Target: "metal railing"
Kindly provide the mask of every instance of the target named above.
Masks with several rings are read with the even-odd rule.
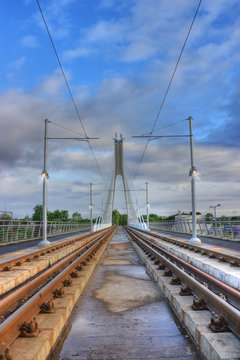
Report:
[[[197,235],[202,236],[212,236],[221,238],[225,238],[240,239],[240,221],[224,221],[218,220],[208,221],[202,220],[197,220],[196,228],[197,232]],[[150,229],[157,229],[167,231],[177,232],[191,234],[192,232],[192,221],[189,219],[184,219],[180,220],[169,220],[158,222],[150,222]]]
[[[42,236],[43,227],[42,222],[32,221],[0,220],[0,243],[4,243],[17,242],[23,240],[41,238]],[[47,235],[50,236],[59,234],[70,233],[87,230],[90,230],[91,223],[64,223],[48,222],[47,229]]]

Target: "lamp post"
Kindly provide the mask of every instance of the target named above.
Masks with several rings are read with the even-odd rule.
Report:
[[[53,123],[47,119],[45,119],[45,123],[44,142],[44,168],[41,175],[43,179],[43,239],[38,244],[38,246],[46,246],[50,245],[50,243],[47,239],[47,180],[49,177],[47,169],[47,156],[48,144],[48,140],[71,140],[84,141],[88,141],[91,139],[97,139],[99,138],[81,137],[73,137],[75,138],[69,137],[48,137],[48,125],[49,123]],[[57,126],[59,126],[57,124],[53,124]]]
[[[148,182],[146,182],[146,207],[147,223],[147,228],[149,231],[149,208],[148,193]]]
[[[209,207],[214,209],[214,213],[215,227],[216,229],[216,218],[217,220],[216,213],[216,208],[222,205],[220,204],[216,204],[218,205],[211,206]]]
[[[191,168],[189,174],[191,177],[191,183],[192,203],[192,236],[189,240],[190,243],[195,244],[201,244],[201,240],[196,236],[196,195],[195,186],[197,171],[194,165],[193,143],[193,139],[192,122],[192,118],[190,115],[188,119],[189,120],[189,124],[190,142],[190,150],[191,164]]]
[[[90,215],[91,229],[91,233],[93,230],[93,208],[92,193],[92,183],[90,183]]]
[[[189,174],[191,177],[191,181],[192,213],[192,236],[189,240],[190,243],[199,245],[201,244],[201,240],[196,236],[196,197],[195,186],[197,171],[194,165],[193,144],[193,139],[192,122],[192,118],[190,115],[188,119],[189,123],[189,134],[185,135],[151,135],[131,136],[134,138],[147,138],[150,140],[154,140],[162,138],[172,138],[189,137],[190,139],[190,150],[191,164],[191,168]]]
[[[45,119],[45,123],[44,142],[44,167],[41,175],[43,179],[43,228],[42,230],[43,236],[42,242],[41,240],[38,245],[41,246],[47,246],[51,243],[47,240],[47,180],[49,177],[47,170],[47,158],[48,138],[48,119]]]

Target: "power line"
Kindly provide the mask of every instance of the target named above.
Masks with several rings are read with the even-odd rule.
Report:
[[[79,112],[75,101],[71,90],[67,79],[62,65],[57,51],[52,37],[48,26],[45,18],[38,0],[36,0],[36,2],[38,6],[40,12],[51,43],[58,62],[60,69],[62,74],[69,93],[78,118],[81,124],[84,133],[86,138],[88,138],[87,134],[84,126]],[[94,158],[99,171],[104,182],[105,183],[104,177],[92,147],[90,142],[89,139],[87,139],[88,144]]]
[[[151,130],[150,135],[152,135],[158,120],[163,107],[170,88],[172,83],[177,69],[180,61],[187,42],[190,34],[197,15],[202,2],[202,0],[199,1],[199,2],[189,29],[183,45],[178,58],[171,77],[168,85],[163,98],[158,112],[156,118],[154,122]],[[142,163],[148,146],[150,141],[150,139],[149,137],[146,144],[139,163],[137,169],[135,173],[134,179],[136,178],[137,174]]]

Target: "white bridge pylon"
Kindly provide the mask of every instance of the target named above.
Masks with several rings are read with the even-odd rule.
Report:
[[[111,226],[112,226],[112,214],[114,203],[116,179],[119,174],[122,178],[124,191],[125,202],[128,219],[128,225],[138,228],[147,229],[147,227],[145,223],[140,220],[142,219],[138,217],[138,210],[134,206],[132,199],[131,192],[129,188],[126,175],[124,170],[123,161],[123,141],[124,139],[120,133],[120,139],[117,138],[117,134],[115,134],[114,142],[115,158],[115,163],[113,175],[110,186],[108,191],[107,198],[105,206],[103,210],[103,215],[101,221],[101,223],[94,226],[94,231]]]

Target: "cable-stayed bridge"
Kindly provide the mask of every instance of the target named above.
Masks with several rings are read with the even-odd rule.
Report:
[[[128,221],[128,225],[138,228],[147,229],[147,227],[145,223],[139,215],[139,211],[137,208],[137,204],[133,202],[133,197],[130,190],[128,183],[127,176],[124,169],[124,158],[123,149],[124,139],[121,133],[119,140],[116,133],[115,135],[114,142],[114,168],[112,177],[103,210],[103,214],[99,221],[93,228],[94,231],[111,226],[112,226],[112,213],[114,206],[114,202],[117,176],[121,176],[123,183],[124,195]]]

